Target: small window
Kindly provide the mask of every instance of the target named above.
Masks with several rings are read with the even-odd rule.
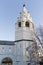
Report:
[[[21,27],[21,22],[18,22],[18,27]]]
[[[25,26],[28,27],[29,27],[29,23],[30,22],[26,21]]]

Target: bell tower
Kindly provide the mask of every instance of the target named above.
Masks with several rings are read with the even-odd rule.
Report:
[[[29,51],[30,52],[29,50],[28,52],[28,46],[30,51],[31,48],[32,47],[30,47],[32,43],[33,45],[34,33],[34,25],[32,19],[32,17],[31,17],[29,12],[27,10],[25,5],[23,5],[23,7],[22,11],[19,16],[17,22],[15,24],[15,35],[16,49],[16,61],[20,63],[16,63],[19,65],[29,65],[30,57]]]
[[[25,5],[24,3],[22,11],[19,16],[17,22],[15,24],[15,40],[23,40],[24,39],[29,40],[33,40],[33,38],[34,26],[32,19],[32,17],[31,17],[29,12],[27,10]]]

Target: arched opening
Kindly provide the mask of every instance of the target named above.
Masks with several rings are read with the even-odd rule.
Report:
[[[30,26],[28,21],[26,21],[25,26],[28,27]]]
[[[42,61],[38,63],[41,65],[43,65],[43,62]]]
[[[18,27],[21,27],[21,22],[18,22]]]
[[[1,63],[1,65],[12,65],[13,63],[12,59],[8,57],[7,57],[3,59]]]

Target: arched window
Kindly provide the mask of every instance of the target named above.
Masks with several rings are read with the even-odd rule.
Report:
[[[12,65],[13,63],[12,59],[8,57],[7,57],[3,59],[1,63],[1,65]]]
[[[18,22],[18,27],[21,27],[21,22]]]
[[[26,21],[25,26],[28,27],[29,27],[29,23],[30,22]]]

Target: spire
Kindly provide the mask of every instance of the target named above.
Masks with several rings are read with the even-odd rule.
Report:
[[[31,20],[32,22],[32,19],[29,12],[28,11],[25,4],[23,4],[23,6],[22,13],[21,11],[19,18],[18,16],[18,20],[22,20],[20,21],[24,20],[22,21]]]
[[[23,10],[21,10],[25,13],[27,13],[26,5],[24,3],[23,6]]]

